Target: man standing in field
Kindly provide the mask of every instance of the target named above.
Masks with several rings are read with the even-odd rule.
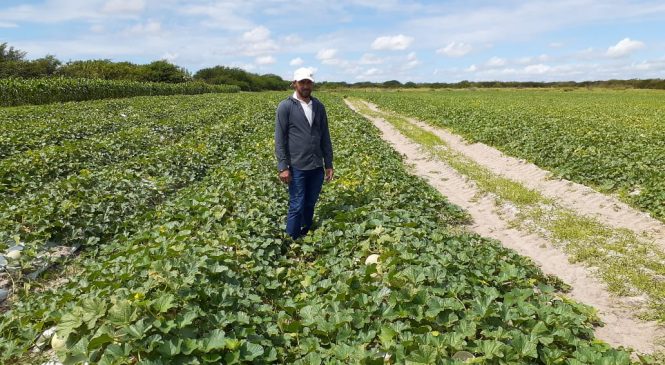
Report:
[[[300,68],[294,72],[292,85],[295,90],[293,94],[279,104],[276,112],[275,135],[275,153],[278,161],[279,179],[289,185],[289,206],[287,218],[286,231],[292,238],[296,239],[307,234],[312,225],[313,220],[314,208],[322,188],[323,180],[330,181],[333,177],[333,151],[325,108],[319,100],[311,96],[314,79],[311,70],[304,68]]]

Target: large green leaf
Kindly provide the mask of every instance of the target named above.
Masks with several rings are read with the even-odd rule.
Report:
[[[152,307],[160,313],[163,313],[174,307],[175,307],[175,296],[172,294],[163,293],[159,297],[152,301]]]

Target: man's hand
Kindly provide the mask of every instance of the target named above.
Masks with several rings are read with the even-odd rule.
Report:
[[[325,171],[325,180],[326,182],[330,182],[333,178],[334,176],[334,172],[333,168],[326,168]]]
[[[279,173],[279,179],[284,183],[289,184],[291,180],[291,176],[290,171],[289,169],[285,169]]]

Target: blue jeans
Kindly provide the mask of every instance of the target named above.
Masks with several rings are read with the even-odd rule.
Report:
[[[319,168],[311,170],[299,170],[291,167],[291,181],[289,184],[289,206],[287,218],[286,231],[294,240],[306,234],[312,226],[314,210],[315,205],[317,201],[322,188],[324,176],[324,172],[323,168]]]

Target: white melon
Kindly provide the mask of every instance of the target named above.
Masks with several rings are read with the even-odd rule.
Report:
[[[377,264],[379,260],[379,255],[377,254],[372,254],[368,256],[365,261],[365,265]]]

